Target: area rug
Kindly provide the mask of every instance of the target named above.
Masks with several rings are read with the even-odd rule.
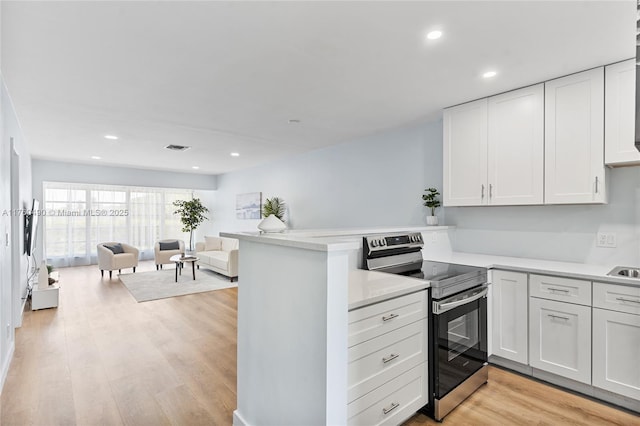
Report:
[[[231,283],[228,278],[203,268],[196,271],[196,280],[193,280],[191,268],[185,268],[178,277],[178,282],[175,282],[175,270],[171,269],[156,271],[121,274],[119,276],[120,281],[125,285],[137,302],[142,302],[185,295],[229,288],[237,287],[237,282]]]

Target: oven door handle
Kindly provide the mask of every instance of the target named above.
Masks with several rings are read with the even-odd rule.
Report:
[[[459,306],[461,306],[474,301],[482,298],[486,296],[488,292],[488,288],[484,288],[483,290],[476,294],[468,298],[448,303],[441,304],[437,302],[434,303],[434,314],[440,314],[446,312]]]

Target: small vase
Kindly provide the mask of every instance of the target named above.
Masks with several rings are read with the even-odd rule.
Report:
[[[262,231],[266,233],[273,233],[282,232],[286,229],[286,225],[279,219],[275,215],[271,214],[260,222],[257,227]]]
[[[436,216],[431,216],[431,215],[426,217],[427,223],[427,225],[433,226],[438,225],[438,217]]]

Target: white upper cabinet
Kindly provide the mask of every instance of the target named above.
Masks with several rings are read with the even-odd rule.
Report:
[[[444,206],[469,206],[487,204],[487,98],[476,101],[445,109],[443,113],[443,202]]]
[[[605,163],[610,166],[640,164],[640,153],[635,147],[635,78],[636,70],[635,59],[625,61],[610,65],[605,68]]]
[[[551,204],[606,203],[604,155],[604,69],[601,67],[554,80],[545,83],[545,203]]]
[[[526,205],[543,203],[544,137],[544,84],[539,84],[488,98],[488,205]]]

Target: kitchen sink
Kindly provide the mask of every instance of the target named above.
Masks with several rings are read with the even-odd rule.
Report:
[[[611,276],[619,276],[633,278],[640,279],[640,268],[629,267],[617,266],[606,275]]]

